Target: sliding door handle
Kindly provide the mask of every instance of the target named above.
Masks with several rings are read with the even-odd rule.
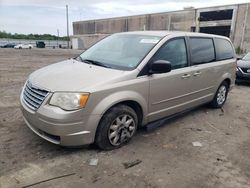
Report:
[[[190,77],[192,75],[188,74],[184,74],[182,77],[182,79],[185,79]]]
[[[196,71],[193,75],[193,76],[197,76],[201,75],[201,72],[199,70],[197,73]]]

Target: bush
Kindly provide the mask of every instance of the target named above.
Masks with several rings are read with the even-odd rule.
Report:
[[[241,49],[239,45],[235,50],[237,52],[235,53],[239,55],[244,54],[245,51],[246,53],[246,50]]]

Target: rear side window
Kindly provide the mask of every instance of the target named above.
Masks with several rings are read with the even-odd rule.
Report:
[[[217,60],[223,60],[230,59],[234,57],[234,51],[231,44],[228,40],[223,39],[215,38],[215,45]]]
[[[215,61],[215,52],[214,47],[213,40],[209,38],[190,38],[190,44],[191,54],[192,64],[195,65],[207,63]]]
[[[162,46],[159,50],[155,55],[153,59],[155,60],[153,61],[160,60],[165,60],[170,62],[172,67],[172,69],[176,69],[180,68],[187,67],[188,63],[187,58],[187,52],[186,48],[185,39],[183,38],[176,38],[178,39],[173,39],[168,42]]]

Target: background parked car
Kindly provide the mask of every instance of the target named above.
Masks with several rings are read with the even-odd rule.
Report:
[[[250,82],[250,52],[248,53],[241,59],[237,62],[236,77],[236,82]]]
[[[8,43],[2,46],[0,47],[5,48],[13,48],[17,45],[14,43]]]
[[[41,41],[37,41],[36,43],[36,47],[39,48],[45,48],[45,42]]]
[[[19,44],[14,47],[16,49],[31,49],[34,47],[30,44]]]

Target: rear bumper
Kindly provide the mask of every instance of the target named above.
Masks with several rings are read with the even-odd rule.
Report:
[[[84,110],[72,111],[68,112],[52,106],[46,104],[46,99],[37,111],[33,111],[24,103],[22,99],[22,94],[20,99],[21,105],[21,109],[23,114],[24,120],[28,127],[35,133],[42,138],[52,143],[64,146],[79,146],[93,143],[95,138],[96,129],[98,125],[100,119],[100,115],[84,115]]]

